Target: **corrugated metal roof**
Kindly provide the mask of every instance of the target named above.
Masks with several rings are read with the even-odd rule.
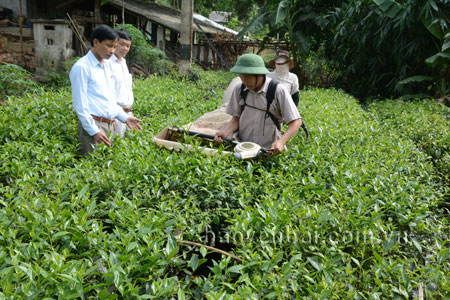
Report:
[[[181,12],[180,10],[154,3],[149,3],[138,0],[125,0],[125,10],[141,17],[143,17],[170,29],[175,31],[180,32],[181,20]],[[194,13],[193,17],[195,21],[193,26],[193,30],[198,32],[202,31],[206,33],[219,33],[226,31],[235,35],[239,32],[234,31],[198,14]],[[118,8],[122,9],[122,0],[109,0],[108,3]],[[200,25],[200,28],[196,25]]]

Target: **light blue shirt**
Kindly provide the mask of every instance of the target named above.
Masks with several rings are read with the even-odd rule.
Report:
[[[71,70],[69,75],[72,88],[72,98],[73,106],[83,127],[89,135],[93,136],[100,131],[98,127],[95,123],[91,115],[112,119],[118,118],[120,121],[125,122],[128,116],[118,104],[114,92],[114,82],[108,60],[103,60],[103,67],[98,60],[90,50],[87,55],[84,56],[75,63]]]

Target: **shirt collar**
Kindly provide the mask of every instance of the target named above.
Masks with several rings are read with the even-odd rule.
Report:
[[[87,55],[87,56],[89,60],[92,65],[93,66],[97,66],[98,64],[101,68],[102,66],[99,61],[92,52],[92,50],[89,50],[88,54]],[[105,60],[103,60],[103,63],[105,63]]]
[[[120,61],[114,53],[111,58],[114,62],[121,63],[126,61],[124,57],[122,57],[122,61],[121,59]]]
[[[264,92],[262,93],[267,94],[269,84],[272,79],[267,76],[263,75],[265,76],[265,80],[263,85],[261,89],[257,92],[259,93],[260,92]]]

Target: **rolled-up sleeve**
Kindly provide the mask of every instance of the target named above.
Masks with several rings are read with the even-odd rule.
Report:
[[[88,94],[87,90],[88,88],[89,72],[87,67],[81,64],[75,64],[72,68],[69,75],[71,83],[72,91],[72,102],[73,106],[84,129],[89,135],[93,136],[100,131],[89,112],[88,99]]]
[[[242,109],[240,101],[241,101],[240,94],[240,90],[241,86],[240,84],[235,87],[233,91],[229,102],[227,105],[226,109],[226,113],[234,117],[235,117],[239,118],[241,114],[241,109]]]
[[[118,104],[116,104],[116,108],[117,112],[116,118],[120,120],[121,122],[125,123],[125,122],[129,116],[128,116]]]
[[[278,85],[276,91],[276,95],[279,104],[282,117],[285,123],[288,124],[293,121],[301,118],[297,108],[294,103],[290,94],[287,89],[283,86],[282,85]]]

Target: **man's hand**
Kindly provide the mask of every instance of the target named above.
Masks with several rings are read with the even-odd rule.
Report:
[[[106,134],[101,131],[98,132],[98,133],[94,135],[94,139],[97,144],[101,144],[102,143],[108,146],[111,146],[111,143]]]
[[[215,142],[222,143],[223,141],[222,137],[225,138],[237,130],[238,130],[239,126],[239,118],[233,116],[224,129],[217,131],[215,135],[214,140]]]
[[[297,119],[290,122],[287,129],[280,139],[279,139],[272,144],[272,148],[275,155],[281,153],[284,149],[285,144],[296,134],[298,130],[302,123],[302,119]]]
[[[223,141],[221,137],[225,137],[227,136],[225,132],[222,129],[221,131],[217,131],[215,134],[214,139],[215,142],[222,143]]]
[[[141,120],[133,116],[129,116],[126,121],[127,126],[132,130],[136,129],[137,130],[142,130],[142,128],[140,124]]]
[[[284,150],[284,147],[285,145],[281,139],[280,139],[276,141],[272,144],[272,149],[274,154],[276,155],[280,153]]]

